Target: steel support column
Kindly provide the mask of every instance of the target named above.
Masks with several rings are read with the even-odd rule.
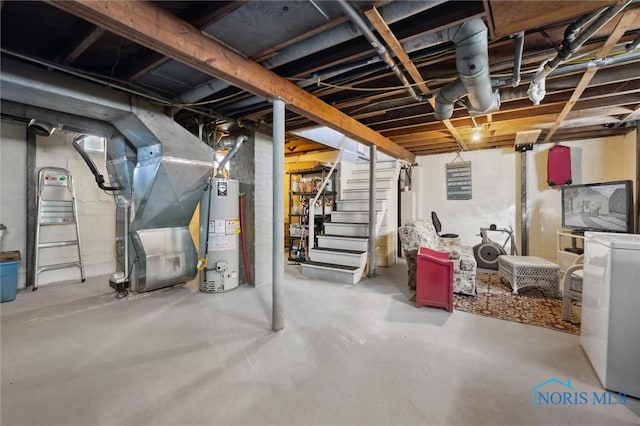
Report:
[[[521,205],[521,255],[526,256],[528,255],[528,222],[527,199],[527,159],[526,150],[521,152],[521,187],[520,191]]]
[[[376,145],[370,145],[369,156],[369,233],[368,231],[369,239],[368,243],[369,259],[369,277],[372,278],[376,276],[375,272],[376,266],[376,255],[375,251],[376,241],[376,175],[377,149]]]
[[[279,98],[274,98],[273,103],[273,215],[273,230],[272,295],[272,331],[281,331],[284,327],[284,249],[282,245],[284,238],[284,158],[285,132],[285,102]]]
[[[37,224],[37,181],[36,158],[36,135],[27,130],[25,125],[26,137],[26,188],[27,192],[26,205],[26,210],[27,214],[26,221],[26,265],[25,269],[26,273],[26,287],[33,286],[35,282],[35,272],[36,268],[35,261],[35,232]]]
[[[636,159],[635,182],[636,191],[635,198],[635,227],[634,232],[640,234],[640,173],[640,119],[636,123]]]

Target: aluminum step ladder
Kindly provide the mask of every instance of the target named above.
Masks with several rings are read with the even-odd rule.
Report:
[[[69,171],[63,168],[53,167],[44,167],[39,170],[38,177],[36,244],[35,262],[36,268],[33,291],[38,289],[38,275],[44,271],[75,267],[80,267],[81,282],[85,282],[84,266],[82,260],[82,253],[76,201],[72,177]],[[61,248],[62,247],[75,247],[77,251],[77,261],[41,265],[40,253],[41,249]],[[45,241],[41,241],[43,227],[60,227],[59,232],[52,232],[53,236]],[[64,234],[69,235],[69,239],[55,239]],[[69,229],[73,225],[73,230]]]

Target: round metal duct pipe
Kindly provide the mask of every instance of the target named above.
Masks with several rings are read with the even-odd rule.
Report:
[[[55,131],[56,127],[50,123],[36,120],[37,119],[31,119],[28,125],[28,130],[37,135],[46,137],[50,136]]]

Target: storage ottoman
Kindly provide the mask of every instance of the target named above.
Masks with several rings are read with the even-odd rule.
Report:
[[[538,257],[530,256],[502,255],[498,257],[499,271],[499,275],[502,280],[506,280],[510,282],[513,290],[513,294],[518,294],[519,289],[532,286],[545,286],[558,291],[559,287],[559,266],[554,263]]]

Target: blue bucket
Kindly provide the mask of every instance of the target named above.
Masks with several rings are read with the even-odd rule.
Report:
[[[5,262],[0,262],[0,298],[2,303],[15,300],[17,291],[17,277],[19,261],[9,261]]]

